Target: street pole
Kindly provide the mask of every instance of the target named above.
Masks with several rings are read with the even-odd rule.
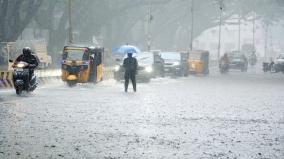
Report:
[[[152,39],[151,34],[151,28],[150,30],[151,26],[151,21],[152,15],[151,14],[152,2],[153,1],[149,0],[148,13],[148,20],[147,25],[148,23],[147,38],[147,50],[150,51],[151,49],[151,39],[152,41],[151,37]]]
[[[222,22],[222,18],[223,8],[223,0],[220,0],[220,7],[219,5],[220,9],[219,26],[219,35],[218,50],[218,59],[220,59],[220,55],[221,41],[221,31],[222,27],[221,29]]]
[[[241,43],[240,45],[241,41],[241,11],[239,10],[238,26],[238,50],[239,54],[241,50]]]
[[[72,22],[72,0],[68,0],[68,7],[69,5],[68,9],[69,21],[69,44],[73,44],[73,37]]]
[[[191,28],[190,43],[190,50],[193,50],[193,35],[194,37],[193,33],[194,34],[193,28],[194,30],[193,26],[194,28],[194,0],[191,0]]]
[[[255,14],[254,12],[253,23],[253,42],[254,52],[255,50]]]
[[[266,22],[265,27],[265,50],[264,54],[265,52],[264,56],[264,60],[267,61],[267,50],[268,36],[268,22]]]

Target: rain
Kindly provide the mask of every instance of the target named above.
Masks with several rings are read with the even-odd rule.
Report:
[[[117,0],[113,1],[109,0],[0,0],[0,159],[7,159],[101,159],[197,159],[202,158],[215,159],[284,159],[284,38],[284,0]]]

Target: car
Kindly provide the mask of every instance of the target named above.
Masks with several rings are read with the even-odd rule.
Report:
[[[159,56],[155,56],[153,53],[147,52],[142,52],[144,53],[139,53],[132,55],[137,59],[138,63],[138,68],[136,78],[138,82],[150,82],[151,79],[155,77],[163,77],[164,71],[164,66],[163,61]],[[120,65],[118,65],[114,66],[114,79],[118,81],[120,81],[124,79],[124,73],[123,62],[122,60]],[[125,55],[124,59],[127,58],[127,55]]]
[[[283,72],[284,74],[284,53],[280,53],[276,59],[274,63],[272,68],[272,72]]]
[[[246,57],[243,53],[236,51],[234,51],[226,54],[228,54],[229,61],[230,61],[229,65],[229,69],[238,70],[243,71],[241,72],[246,72],[248,68],[248,61]]]
[[[161,57],[164,61],[164,69],[165,75],[174,76],[182,76],[184,71],[183,70],[182,60],[182,56],[180,52],[161,52]]]

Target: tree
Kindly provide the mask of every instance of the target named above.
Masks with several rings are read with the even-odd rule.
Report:
[[[44,0],[21,0],[23,1],[15,0],[0,0],[0,19],[1,23],[0,28],[0,40],[1,42],[5,42],[16,41],[19,36],[33,18],[34,16],[37,12],[43,1]]]

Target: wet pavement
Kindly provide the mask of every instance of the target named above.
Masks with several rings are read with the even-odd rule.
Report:
[[[277,159],[284,158],[284,75],[250,71],[248,73],[234,72],[224,75],[214,72],[207,76],[193,76],[175,79],[168,78],[162,79],[155,79],[147,84],[138,83],[138,92],[123,93],[123,84],[109,79],[96,85],[86,84],[77,86],[73,88],[69,88],[59,80],[55,80],[41,87],[31,94],[26,94],[20,97],[16,96],[14,90],[0,90],[0,159],[30,159],[34,158],[45,159],[55,159],[59,158],[74,159],[82,158],[86,159],[103,158],[109,159],[126,158],[143,158],[147,159],[158,158],[230,158],[234,159],[265,158]]]

